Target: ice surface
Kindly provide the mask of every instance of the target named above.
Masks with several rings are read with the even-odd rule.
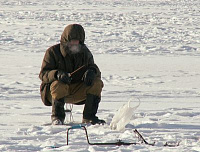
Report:
[[[99,151],[120,152],[145,151],[195,152],[200,151],[200,70],[200,27],[200,0],[141,0],[133,1],[129,0],[117,1],[112,0],[100,1],[88,0],[84,1],[80,0],[57,1],[47,0],[0,0],[0,7],[0,117],[0,151],[79,151]],[[47,48],[59,42],[64,27],[71,23],[80,23],[85,28],[87,45],[94,55],[95,60],[102,72],[102,79],[105,85],[102,94],[102,99],[98,112],[99,117],[106,120],[107,124],[103,126],[87,126],[89,137],[92,142],[113,142],[119,139],[128,142],[138,141],[133,132],[134,129],[138,129],[148,142],[156,142],[155,146],[140,145],[122,146],[88,146],[83,130],[71,130],[69,146],[66,145],[66,126],[44,126],[43,124],[50,123],[51,107],[46,107],[42,104],[39,93],[40,81],[38,77],[43,57]],[[110,124],[116,111],[132,97],[141,99],[141,103],[123,132],[110,129]],[[81,121],[83,106],[74,106],[73,113],[75,121]],[[174,143],[180,141],[180,146],[173,148],[161,146],[167,141]]]

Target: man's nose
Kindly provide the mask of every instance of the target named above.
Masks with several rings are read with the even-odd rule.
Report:
[[[71,40],[70,42],[72,45],[77,44],[79,44],[79,40]]]

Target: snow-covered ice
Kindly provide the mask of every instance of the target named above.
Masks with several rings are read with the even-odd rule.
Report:
[[[0,0],[0,7],[0,129],[0,151],[91,151],[110,151],[121,152],[143,151],[196,152],[200,151],[200,59],[200,0],[194,0],[101,0],[88,0],[84,1],[78,0],[69,1],[35,0]],[[80,129],[71,130],[69,145],[66,145],[66,126],[45,126],[44,123],[50,123],[51,107],[46,107],[42,104],[39,93],[40,81],[38,77],[43,57],[47,48],[59,42],[60,36],[65,26],[71,23],[80,23],[86,30],[86,43],[94,55],[95,60],[102,72],[102,79],[105,85],[102,94],[102,101],[99,108],[98,116],[106,120],[107,124],[103,126],[87,126],[88,131],[91,142],[113,142],[119,139],[126,142],[137,142],[133,129],[139,130],[148,142],[157,142],[155,146],[142,145],[120,146],[89,146],[86,141],[84,131]],[[141,102],[140,106],[134,112],[130,122],[123,131],[110,130],[110,123],[117,110],[131,98],[139,98]],[[81,121],[83,106],[74,106],[73,113],[75,121]],[[180,142],[180,147],[163,147],[164,142]]]

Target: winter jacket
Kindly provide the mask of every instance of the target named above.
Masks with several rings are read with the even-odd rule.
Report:
[[[51,102],[47,99],[48,94],[50,90],[50,86],[53,81],[57,80],[56,76],[58,71],[63,71],[67,73],[71,73],[81,67],[84,66],[81,70],[77,71],[72,77],[72,82],[70,83],[77,83],[83,81],[82,78],[86,70],[89,68],[95,69],[96,75],[97,77],[101,77],[101,75],[100,71],[98,67],[94,62],[93,55],[84,43],[85,38],[85,34],[84,30],[82,26],[77,24],[71,24],[66,27],[61,36],[61,40],[60,43],[53,46],[49,48],[46,52],[43,60],[39,77],[42,81],[40,88],[40,92],[43,103],[47,106],[51,106]],[[68,48],[66,48],[66,44],[73,39],[78,39],[81,45],[81,50],[79,53],[75,54],[70,54],[70,52]]]

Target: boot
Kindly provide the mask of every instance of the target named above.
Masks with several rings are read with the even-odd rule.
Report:
[[[83,119],[82,123],[90,123],[94,125],[95,124],[103,124],[106,122],[103,120],[99,119],[96,115],[98,108],[100,100],[100,97],[90,94],[87,94],[86,100],[85,102],[85,106],[83,112]]]
[[[51,118],[53,126],[54,125],[60,125],[64,124],[65,117],[64,104],[65,106],[64,98],[57,100],[52,100],[52,113]]]

